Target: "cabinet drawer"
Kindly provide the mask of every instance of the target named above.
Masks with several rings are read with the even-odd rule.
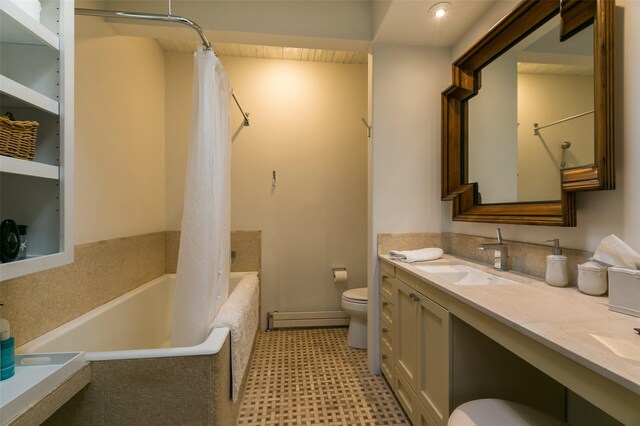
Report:
[[[382,349],[386,351],[386,354],[393,355],[393,326],[391,322],[387,321],[382,315],[380,323],[381,328],[380,331],[380,338]]]
[[[380,260],[379,264],[380,266],[381,276],[384,274],[388,275],[394,278],[396,274],[394,265],[385,261],[386,260]]]
[[[395,288],[397,287],[396,282],[394,278],[390,276],[385,274],[381,270],[380,283],[380,294],[385,298],[392,304],[395,305],[396,303],[396,293]]]
[[[395,305],[390,302],[384,297],[380,297],[380,316],[381,322],[386,321],[392,328],[395,315]]]
[[[395,366],[392,358],[386,349],[382,346],[381,351],[380,368],[388,383],[394,393],[395,391]]]

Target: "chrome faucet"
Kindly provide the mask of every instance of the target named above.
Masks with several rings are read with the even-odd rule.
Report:
[[[483,250],[491,249],[495,250],[494,263],[494,268],[501,270],[508,270],[508,246],[503,243],[503,241],[500,228],[497,228],[497,243],[487,243],[479,245],[479,250]]]

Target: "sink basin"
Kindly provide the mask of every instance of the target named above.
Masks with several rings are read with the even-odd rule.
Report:
[[[415,265],[415,267],[429,275],[439,278],[451,284],[458,285],[505,285],[520,284],[520,283],[464,265]]]

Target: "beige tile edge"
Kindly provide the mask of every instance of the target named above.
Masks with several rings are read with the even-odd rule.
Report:
[[[378,254],[388,254],[389,250],[395,249],[400,250],[409,250],[427,247],[442,247],[445,253],[464,258],[478,261],[493,265],[493,251],[478,251],[478,246],[483,243],[496,241],[495,239],[478,236],[445,232],[445,233],[394,233],[378,234],[377,238],[378,244]],[[544,279],[546,268],[546,256],[551,254],[551,246],[526,242],[504,240],[509,247],[510,269]],[[570,279],[570,285],[575,285],[577,281],[577,265],[586,262],[594,253],[573,249],[563,249],[563,254],[567,256],[567,261]]]
[[[231,271],[235,272],[254,271],[261,271],[261,230],[231,230],[230,250],[236,254],[231,261]],[[180,240],[180,231],[166,231],[166,273],[176,273]]]

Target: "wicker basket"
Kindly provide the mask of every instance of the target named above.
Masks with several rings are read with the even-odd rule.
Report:
[[[35,147],[37,130],[39,123],[36,121],[13,121],[4,116],[0,116],[0,155],[29,160],[33,159],[35,155]]]

